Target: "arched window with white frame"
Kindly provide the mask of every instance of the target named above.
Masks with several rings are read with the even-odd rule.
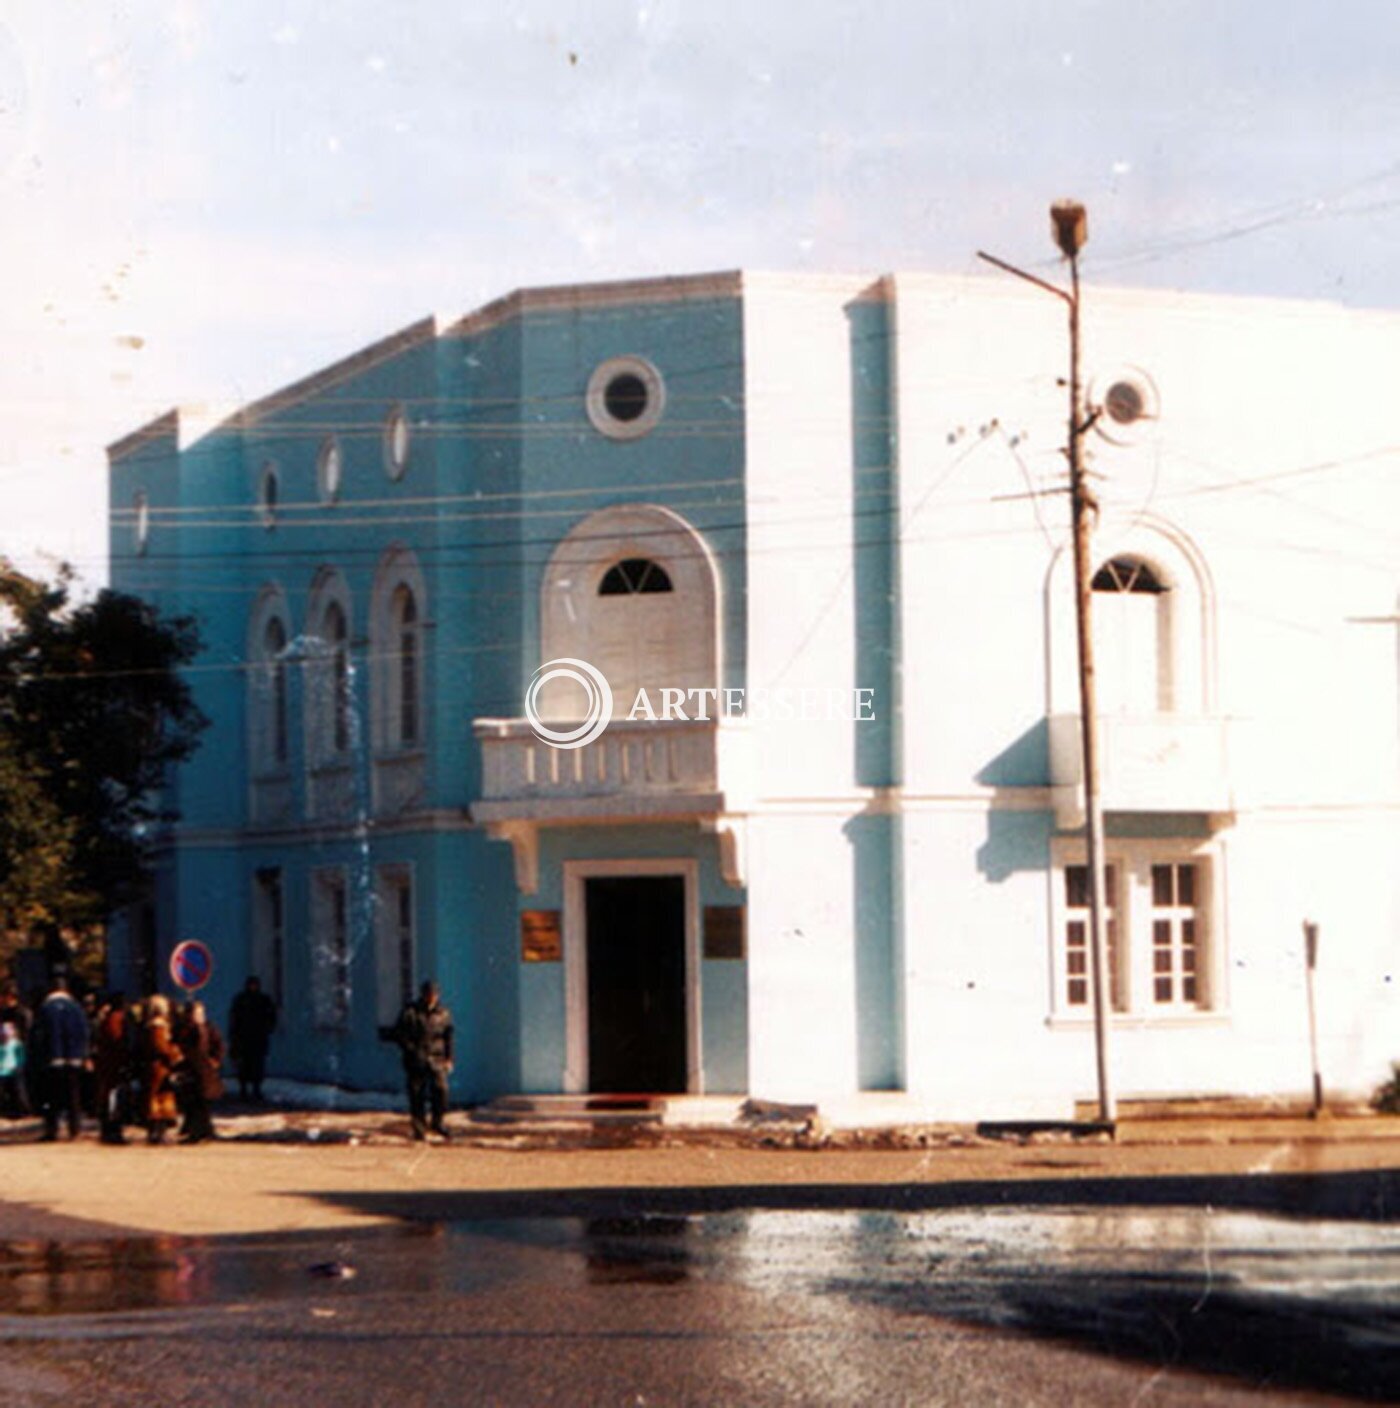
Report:
[[[431,713],[426,686],[427,654],[423,641],[429,624],[426,583],[413,552],[400,544],[389,549],[380,560],[373,587],[370,624],[371,727],[374,752],[373,782],[375,811],[380,814],[399,814],[423,805],[426,779],[424,759]]]
[[[627,717],[641,688],[657,699],[661,689],[715,689],[720,682],[719,577],[712,554],[697,530],[674,511],[656,505],[628,504],[603,509],[578,522],[555,550],[543,575],[541,609],[541,661],[570,656],[588,661],[604,674],[613,693],[614,717]],[[543,717],[565,720],[575,715],[583,699],[570,680],[547,683],[540,693],[539,706]]]
[[[1107,517],[1096,535],[1096,555],[1091,584],[1098,710],[1106,716],[1172,715],[1199,718],[1212,715],[1216,708],[1215,590],[1207,563],[1189,536],[1154,513],[1139,512],[1126,524]],[[1047,714],[1077,715],[1079,704],[1072,556],[1067,549],[1057,555],[1045,583],[1049,654]]]
[[[289,818],[292,801],[290,777],[290,727],[291,697],[288,660],[290,633],[287,603],[281,589],[270,585],[261,592],[249,619],[246,661],[246,734],[251,813],[256,822],[282,821]]]
[[[1159,568],[1137,555],[1120,555],[1103,562],[1091,580],[1093,625],[1098,706],[1103,712],[1142,715],[1171,711],[1174,706],[1174,637],[1172,615],[1172,593]]]
[[[286,601],[279,589],[269,587],[260,596],[250,621],[248,685],[249,725],[248,736],[251,771],[255,776],[285,772],[289,761],[289,693],[287,667],[287,649],[289,634]]]
[[[410,587],[401,583],[395,590],[391,608],[394,629],[395,663],[394,677],[390,685],[393,695],[392,720],[395,726],[396,742],[403,748],[415,747],[419,741],[420,698],[419,673],[418,616],[415,598]]]
[[[376,754],[415,752],[424,746],[427,720],[424,683],[425,661],[423,638],[426,621],[424,580],[414,555],[404,547],[394,547],[385,554],[376,573],[371,616],[371,662],[373,735]]]
[[[348,587],[340,573],[329,568],[319,575],[313,588],[306,633],[306,705],[308,758],[313,769],[348,763],[353,741],[354,690],[351,657],[351,611]]]

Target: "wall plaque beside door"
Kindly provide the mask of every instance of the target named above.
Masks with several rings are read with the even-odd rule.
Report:
[[[523,910],[521,914],[521,961],[526,962],[559,962],[562,958],[561,914],[560,910]]]

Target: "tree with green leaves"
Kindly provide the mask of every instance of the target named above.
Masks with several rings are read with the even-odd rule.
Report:
[[[191,755],[205,722],[180,671],[200,650],[197,631],[191,618],[162,619],[149,603],[108,589],[75,603],[67,569],[52,583],[39,582],[0,560],[0,944],[5,958],[37,926],[56,924],[72,930],[88,928],[142,892],[155,833],[175,815],[161,800],[166,769]]]

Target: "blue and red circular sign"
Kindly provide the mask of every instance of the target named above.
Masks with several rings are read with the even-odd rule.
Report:
[[[171,955],[169,968],[172,979],[177,986],[188,993],[203,987],[211,978],[214,965],[211,949],[200,940],[184,940],[176,946]]]

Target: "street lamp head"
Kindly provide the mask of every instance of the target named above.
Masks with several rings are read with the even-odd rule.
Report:
[[[1061,200],[1052,204],[1050,211],[1053,237],[1058,247],[1065,256],[1072,259],[1077,256],[1087,241],[1087,212],[1083,204],[1072,200]]]

